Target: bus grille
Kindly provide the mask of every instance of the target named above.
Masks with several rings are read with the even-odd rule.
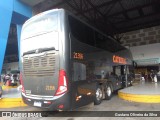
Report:
[[[56,53],[54,52],[49,52],[44,55],[36,56],[27,56],[27,55],[23,57],[23,65],[24,75],[27,76],[53,76],[53,75],[55,72],[55,67],[56,63],[55,65],[56,59]]]

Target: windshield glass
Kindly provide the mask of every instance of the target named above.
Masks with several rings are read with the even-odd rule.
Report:
[[[23,26],[21,40],[22,38],[22,40],[36,35],[41,34],[52,31],[57,31],[58,27],[58,19],[57,21],[58,16],[57,12],[53,13],[47,14],[36,16],[34,17]]]
[[[38,35],[34,37],[31,37],[21,41],[21,53],[22,51],[21,55],[22,54],[26,52],[28,52],[32,50],[40,49],[44,50],[42,49],[47,49],[48,47],[48,50],[52,48],[55,48],[53,49],[58,50],[58,32],[53,31],[53,32],[46,33],[41,35]]]

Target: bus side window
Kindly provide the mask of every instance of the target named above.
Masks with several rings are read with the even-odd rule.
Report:
[[[110,75],[110,73],[108,71],[105,76],[106,79],[108,79]]]
[[[69,18],[69,23],[71,30],[72,35],[78,40],[83,43],[93,46],[95,45],[94,37],[94,33],[93,29],[92,29],[78,20],[71,16],[67,17]]]
[[[124,67],[124,73],[126,74],[130,74],[130,70],[129,66],[125,66],[127,67]]]
[[[86,65],[82,63],[76,62],[74,62],[73,65],[73,80],[76,81],[82,80],[86,80]]]
[[[114,73],[115,75],[120,76],[121,76],[121,66],[115,66],[113,67]]]

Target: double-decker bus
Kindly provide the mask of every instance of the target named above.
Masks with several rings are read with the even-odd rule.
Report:
[[[53,9],[55,10],[50,10],[37,15],[26,21],[22,28],[21,38],[20,43],[20,72],[21,70],[20,78],[22,86],[22,97],[24,102],[29,105],[37,107],[46,108],[53,110],[71,110],[88,104],[92,102],[95,104],[100,104],[103,99],[110,99],[114,91],[124,87],[130,85],[133,78],[131,72],[132,74],[133,68],[132,55],[128,49],[120,45],[117,41],[78,19],[67,11],[63,9]]]

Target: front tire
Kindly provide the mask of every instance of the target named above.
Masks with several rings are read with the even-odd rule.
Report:
[[[105,98],[106,100],[110,100],[112,96],[112,89],[111,84],[106,84],[105,93]]]
[[[103,93],[101,87],[99,86],[97,86],[96,91],[94,103],[95,105],[99,105],[102,101],[103,97]]]

